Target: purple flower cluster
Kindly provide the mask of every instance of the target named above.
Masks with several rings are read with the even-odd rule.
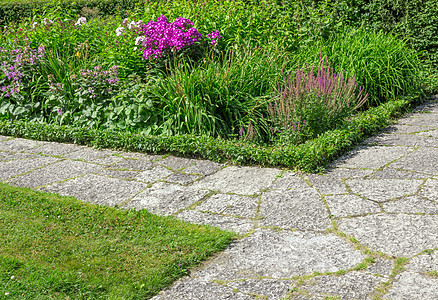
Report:
[[[217,43],[217,40],[223,38],[220,34],[218,30],[214,30],[216,31],[211,32],[213,33],[207,34],[207,38],[212,39],[211,44],[213,45]]]
[[[143,58],[147,59],[153,56],[154,58],[162,57],[165,50],[176,51],[191,45],[195,42],[199,41],[202,37],[196,28],[193,28],[193,23],[188,19],[181,17],[177,18],[173,23],[169,23],[168,19],[162,14],[155,23],[155,21],[151,21],[142,28],[143,37],[139,39],[137,38],[136,42],[144,46]]]

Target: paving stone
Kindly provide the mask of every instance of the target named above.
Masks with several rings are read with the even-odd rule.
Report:
[[[420,147],[438,147],[438,139],[433,139],[426,137],[416,135],[412,134],[383,134],[376,136],[372,137],[363,142],[366,144],[370,144],[392,146],[399,146]]]
[[[425,184],[422,188],[419,194],[419,195],[427,198],[433,201],[437,201],[438,203],[438,178],[436,179],[428,179]]]
[[[150,183],[154,182],[158,180],[161,180],[173,173],[173,172],[161,166],[157,166],[149,170],[144,171],[138,174],[135,178],[137,180]]]
[[[119,152],[119,155],[123,157],[123,158],[132,159],[145,160],[154,161],[158,160],[162,158],[162,155],[150,154],[143,153],[139,152],[127,152],[121,151],[123,152]]]
[[[24,159],[19,162],[13,161],[0,162],[0,181],[4,181],[11,177],[16,176],[23,173],[28,172],[32,170],[55,162],[59,160],[59,159],[51,157],[38,157],[31,159]]]
[[[210,282],[204,280],[200,280],[195,278],[196,279],[189,279],[181,280],[168,289],[163,291],[158,295],[150,299],[153,300],[168,300],[192,300],[196,299],[209,300],[227,300],[231,299],[242,300],[254,300],[254,298],[248,295],[243,294],[238,292],[236,293],[232,291],[232,289],[222,285]]]
[[[273,184],[269,186],[269,189],[283,190],[287,190],[291,189],[296,190],[307,189],[311,186],[308,185],[305,180],[298,175],[292,172],[286,172],[282,174],[282,176],[277,178]]]
[[[106,169],[102,169],[96,171],[97,174],[105,176],[114,177],[125,179],[129,179],[131,180],[136,178],[140,173],[139,171],[128,171],[130,170],[124,171],[120,170]]]
[[[383,170],[377,171],[366,177],[369,178],[373,178],[392,179],[417,179],[426,178],[430,177],[430,175],[422,173],[415,172],[402,170],[397,169],[389,167],[390,168],[384,168]]]
[[[395,124],[397,125],[392,125],[385,128],[384,132],[386,133],[401,134],[405,134],[421,132],[426,131],[432,129],[432,127],[428,126],[422,126],[421,124],[415,125],[399,124]]]
[[[40,154],[55,156],[60,156],[73,152],[82,150],[85,147],[72,144],[68,144],[51,142],[47,142],[42,145],[42,146],[30,149],[29,152],[33,153]]]
[[[323,195],[334,194],[343,194],[347,193],[347,190],[345,185],[339,178],[322,175],[317,175],[309,174],[304,176],[312,185],[315,188]]]
[[[146,184],[101,176],[93,174],[89,174],[84,176],[73,179],[60,183],[55,183],[40,189],[49,192],[53,192],[65,196],[72,196],[80,200],[96,204],[111,206],[117,205],[129,199],[141,191],[146,188]]]
[[[196,210],[201,211],[209,211],[215,213],[231,215],[239,216],[244,217],[251,218],[255,217],[255,213],[257,208],[257,203],[260,199],[249,197],[236,195],[222,194],[215,194],[208,198],[199,205],[195,207]]]
[[[350,186],[352,192],[358,194],[371,200],[379,202],[383,202],[387,200],[409,195],[416,193],[418,188],[423,182],[423,180],[411,179],[413,180],[391,179],[370,179],[364,180],[352,179],[348,179],[345,181],[349,187]]]
[[[249,280],[231,282],[226,285],[243,293],[259,296],[259,299],[264,299],[266,297],[265,299],[276,300],[279,300],[286,296],[288,292],[292,286],[292,281],[288,280],[283,280],[261,279],[247,279]]]
[[[391,274],[394,267],[394,262],[391,260],[381,258],[377,258],[374,263],[367,268],[366,272],[370,273],[371,274],[377,274],[385,277],[388,278]]]
[[[424,132],[420,132],[414,134],[420,136],[429,137],[438,138],[438,130],[434,129],[435,130],[431,130]]]
[[[202,191],[170,183],[158,182],[153,185],[152,187],[147,189],[133,198],[130,202],[123,206],[127,209],[134,209],[138,210],[142,209],[146,209],[151,212],[162,215],[169,215],[175,213],[179,210],[184,209],[192,205],[196,202],[199,201],[209,193],[206,191]]]
[[[203,213],[198,211],[190,210],[186,210],[181,212],[177,215],[177,219],[188,222],[196,224],[200,224],[209,225],[220,228],[224,230],[232,231],[240,234],[244,234],[253,229],[254,227],[253,221],[246,219],[240,219],[233,217],[219,215],[207,213]]]
[[[389,255],[399,257],[399,256],[408,257],[412,256],[426,249],[432,249],[438,247],[438,232],[436,229],[438,226],[438,216],[432,215],[379,214],[343,219],[337,221],[339,230],[356,238],[361,244]]]
[[[372,295],[375,288],[381,283],[388,279],[369,274],[364,272],[352,271],[340,276],[328,275],[318,276],[305,281],[304,285],[300,285],[298,288],[301,293],[309,293],[313,295],[323,297],[326,299],[329,297],[340,297],[334,299],[372,299]]]
[[[353,250],[352,246],[333,234],[318,234],[310,232],[290,231],[278,231],[258,228],[252,235],[231,244],[222,254],[215,258],[205,267],[192,274],[192,276],[209,280],[233,280],[257,278],[284,279],[304,275],[309,275],[315,272],[334,272],[356,267],[366,256],[359,251]]]
[[[21,152],[16,153],[12,152],[1,152],[0,155],[1,156],[0,161],[23,160],[21,159],[32,159],[40,157],[42,157],[34,154]]]
[[[406,271],[396,276],[395,281],[387,294],[383,296],[385,300],[386,299],[396,300],[403,299],[416,299],[420,300],[427,299],[437,299],[438,291],[438,278],[428,278],[414,272]]]
[[[0,150],[5,151],[9,151],[16,152],[25,151],[44,144],[44,142],[38,141],[30,140],[19,138],[16,138],[8,140],[3,140],[0,144]]]
[[[215,172],[224,166],[224,165],[214,162],[206,160],[197,160],[195,165],[191,166],[188,167],[184,169],[184,172],[188,174],[194,174],[209,175]]]
[[[196,160],[192,159],[177,157],[173,156],[169,156],[165,158],[158,161],[159,164],[170,168],[175,171],[177,171],[193,165],[196,163]]]
[[[340,158],[330,165],[337,167],[358,168],[378,169],[391,162],[395,160],[400,158],[405,155],[414,149],[410,147],[397,147],[375,146],[360,146],[351,151],[350,153]]]
[[[275,179],[277,175],[281,173],[281,171],[277,169],[250,167],[240,167],[230,166],[204,178],[196,182],[192,185],[194,188],[215,190],[224,193],[232,193],[250,195],[259,192],[263,189],[265,189],[270,186]]]
[[[417,213],[434,214],[438,214],[438,202],[434,202],[429,200],[427,200],[418,196],[407,197],[396,201],[387,202],[383,204],[383,208],[385,212],[400,213],[408,213],[413,214]]]
[[[152,162],[147,160],[131,159],[124,159],[112,165],[111,166],[112,169],[120,169],[137,170],[142,171],[150,169],[156,165]]]
[[[173,173],[165,179],[166,182],[175,183],[183,185],[186,185],[200,178],[200,176],[196,175],[183,174],[179,173]]]
[[[123,158],[116,156],[111,155],[117,153],[116,151],[108,150],[101,150],[90,148],[83,148],[81,150],[69,153],[63,156],[64,158],[81,160],[98,164],[110,165],[124,160]]]
[[[421,273],[424,275],[427,275],[424,273],[433,272],[438,272],[438,251],[434,251],[433,253],[429,254],[423,254],[412,258],[406,268],[410,271]]]
[[[10,139],[13,137],[0,135],[0,141],[4,141],[5,140]]]
[[[77,161],[64,160],[39,169],[35,170],[30,173],[12,179],[7,182],[17,186],[30,188],[34,188],[45,185],[86,174],[91,173],[98,169],[95,165],[88,163]]]
[[[328,168],[324,173],[324,175],[341,179],[345,179],[352,178],[350,179],[357,178],[364,178],[364,177],[373,173],[373,170],[352,169],[342,168]]]
[[[402,118],[398,120],[398,124],[415,125],[427,126],[436,127],[438,120],[438,114],[434,113],[418,113],[414,114],[410,114],[409,116]]]
[[[436,162],[438,161],[438,152],[436,148],[430,148],[426,147],[424,148],[420,148],[413,152],[408,154],[404,157],[390,165],[391,168],[398,168],[431,174],[436,175],[438,174],[438,166]]]
[[[262,226],[273,226],[283,228],[294,228],[306,230],[325,230],[330,224],[330,220],[326,209],[324,203],[317,192],[312,187],[307,189],[297,190],[275,191],[263,193],[261,197],[260,212],[261,221],[258,223]]]
[[[379,205],[373,202],[365,200],[355,195],[338,195],[334,196],[325,196],[325,199],[332,215],[336,217],[343,217],[373,213],[381,212]]]

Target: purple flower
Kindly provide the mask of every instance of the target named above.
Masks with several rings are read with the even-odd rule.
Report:
[[[62,116],[63,112],[61,107],[59,110],[57,110],[58,115],[61,116]]]

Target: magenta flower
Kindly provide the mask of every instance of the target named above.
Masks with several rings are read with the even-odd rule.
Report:
[[[58,115],[61,116],[62,116],[63,112],[61,107],[59,110],[57,110]]]

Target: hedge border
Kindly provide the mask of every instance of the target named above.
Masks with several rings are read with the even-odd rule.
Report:
[[[310,172],[320,172],[324,170],[327,164],[368,137],[393,123],[393,119],[410,110],[411,104],[423,102],[424,94],[420,92],[414,95],[387,102],[377,107],[371,108],[355,117],[343,128],[329,131],[314,139],[302,144],[283,147],[264,147],[237,140],[227,140],[204,136],[182,135],[166,137],[145,135],[127,132],[86,128],[20,121],[0,121],[0,134],[3,135],[43,141],[70,143],[89,146],[153,154],[169,154],[188,157],[206,159],[218,162],[228,162],[239,165],[257,165],[273,167],[283,167],[297,171]]]

